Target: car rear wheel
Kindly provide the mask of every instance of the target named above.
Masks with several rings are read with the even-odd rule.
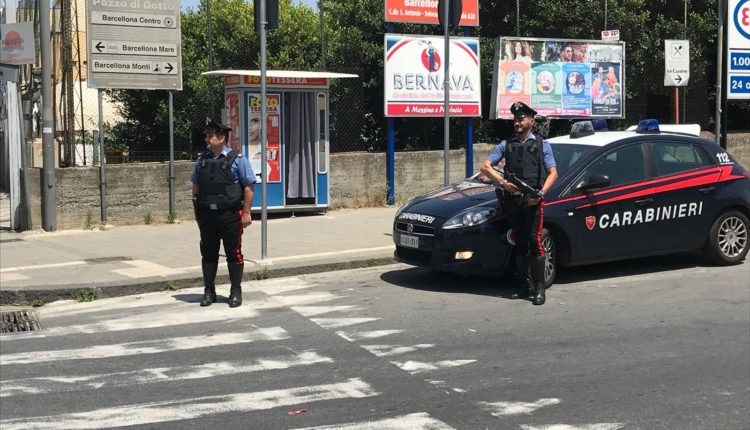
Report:
[[[557,266],[557,251],[555,241],[553,236],[547,228],[543,228],[541,239],[545,254],[545,284],[548,289],[552,285],[556,276]]]
[[[709,232],[709,236],[704,249],[704,254],[710,259],[716,263],[722,265],[728,265],[739,264],[745,257],[748,252],[748,239],[750,224],[747,217],[743,213],[731,210],[724,213],[715,220]]]

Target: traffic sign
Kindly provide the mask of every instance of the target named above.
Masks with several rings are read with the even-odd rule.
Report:
[[[11,64],[15,65],[28,64],[34,64],[35,60],[35,43],[33,22],[20,22],[0,25],[0,62],[4,64]]]
[[[726,59],[727,81],[726,88],[727,99],[750,99],[750,0],[729,0],[727,9],[728,17],[727,46]]]
[[[88,87],[93,88],[175,90],[182,90],[180,7],[180,0],[130,0],[126,1],[104,0],[87,0]]]
[[[689,40],[665,40],[665,67],[664,86],[687,86],[689,81],[690,71]]]
[[[601,31],[601,40],[606,41],[619,41],[620,39],[620,35],[619,30],[605,30]]]

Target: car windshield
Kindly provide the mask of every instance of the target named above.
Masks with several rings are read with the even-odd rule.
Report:
[[[573,166],[587,153],[595,149],[597,147],[589,145],[571,144],[566,143],[564,144],[552,144],[552,149],[557,167],[558,175],[562,176]]]

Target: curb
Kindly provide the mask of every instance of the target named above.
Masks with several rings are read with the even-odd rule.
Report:
[[[93,295],[92,301],[98,298],[118,297],[152,292],[169,291],[203,286],[203,277],[191,277],[179,279],[162,279],[130,284],[114,283],[104,284],[88,283],[62,285],[58,288],[33,290],[0,290],[0,306],[38,306],[60,300],[66,300],[75,299],[75,295]],[[379,257],[339,262],[277,268],[264,268],[243,274],[243,282],[263,279],[284,277],[387,265],[397,263],[392,257]],[[227,274],[216,276],[216,284],[229,283],[229,278]]]

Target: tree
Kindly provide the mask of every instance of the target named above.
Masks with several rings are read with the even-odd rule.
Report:
[[[174,94],[175,148],[187,153],[203,148],[201,133],[206,116],[218,117],[223,101],[224,88],[222,78],[206,77],[201,73],[213,69],[259,69],[259,39],[253,24],[253,5],[242,0],[202,0],[197,9],[181,12],[182,44],[183,90]],[[112,90],[107,94],[120,105],[120,113],[125,121],[113,125],[111,138],[130,147],[132,154],[141,151],[167,151],[169,143],[167,93],[163,91],[123,90]],[[294,4],[291,0],[280,0],[280,27],[267,33],[268,69],[315,69],[320,61],[318,53],[319,37],[317,15],[305,5]],[[209,20],[208,7],[210,5],[211,47],[208,36]]]

